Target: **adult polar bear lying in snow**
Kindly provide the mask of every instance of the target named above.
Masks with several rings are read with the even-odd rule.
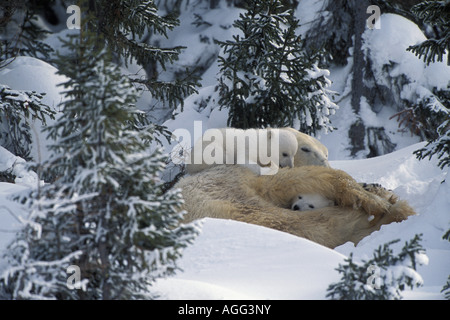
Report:
[[[187,173],[192,174],[202,171],[212,166],[226,164],[236,164],[245,166],[260,174],[275,174],[280,167],[293,167],[298,147],[297,139],[295,134],[289,130],[272,128],[262,129],[250,129],[222,128],[220,129],[210,129],[206,130],[202,137],[195,143],[190,155],[190,163],[186,165],[186,169]]]
[[[281,169],[274,175],[257,175],[247,168],[235,165],[214,167],[194,175],[184,177],[174,186],[181,189],[185,201],[181,209],[186,209],[185,222],[207,217],[229,219],[255,224],[275,229],[306,238],[328,247],[333,248],[349,241],[356,243],[372,232],[379,229],[381,225],[404,220],[415,212],[406,202],[386,198],[367,191],[350,176],[341,170],[318,166],[306,166]],[[301,212],[290,210],[293,199],[302,193],[319,194],[336,202],[336,206]]]

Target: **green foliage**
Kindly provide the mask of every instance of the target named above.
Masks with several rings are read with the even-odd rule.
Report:
[[[307,51],[314,52],[320,49],[324,49],[326,53],[323,58],[327,64],[333,62],[339,65],[346,65],[350,53],[349,49],[353,46],[353,39],[355,32],[354,23],[355,1],[328,1],[323,2],[320,14],[311,22],[312,24],[306,33],[303,45]]]
[[[97,35],[97,46],[102,47],[105,43],[118,59],[122,59],[126,64],[134,61],[145,68],[151,65],[155,70],[158,66],[165,70],[167,65],[177,60],[180,53],[184,47],[162,48],[150,45],[144,39],[151,34],[160,34],[167,38],[167,33],[179,24],[178,20],[172,15],[162,16],[158,15],[157,8],[153,0],[142,1],[138,0],[96,0],[92,1],[82,0],[81,5],[81,12],[89,12],[83,19],[87,19],[86,28]],[[158,80],[158,75],[154,71],[145,79],[131,79],[134,83],[143,85],[145,90],[149,90],[153,98],[158,100],[167,105],[168,108],[175,108],[178,104],[182,104],[185,97],[195,92],[198,85],[198,78],[194,77],[186,70],[185,76],[172,82]]]
[[[443,36],[438,39],[429,39],[420,44],[413,46],[406,49],[416,54],[419,58],[423,58],[424,62],[428,65],[435,62],[436,60],[442,62],[445,52],[450,52],[450,1],[446,0],[444,1],[425,1],[416,5],[411,9],[415,16],[424,22],[441,28]],[[435,134],[429,139],[426,146],[414,152],[419,160],[421,160],[427,157],[431,159],[435,154],[439,160],[438,166],[442,169],[450,165],[450,89],[448,89],[437,92],[432,102],[426,101],[424,109],[428,109],[432,112],[426,119],[432,119],[438,124],[432,127],[437,128]],[[448,55],[447,64],[450,65],[450,55]]]
[[[444,295],[447,300],[450,300],[450,275],[449,275],[446,283],[443,287],[441,291]],[[445,234],[444,234],[442,238],[445,240],[450,241],[450,229],[448,229]]]
[[[196,234],[195,226],[181,224],[183,213],[179,210],[182,200],[180,190],[163,191],[164,184],[159,177],[166,159],[160,149],[150,150],[150,142],[154,141],[155,127],[146,125],[142,113],[134,105],[138,98],[137,90],[112,62],[111,53],[106,49],[99,47],[95,35],[83,28],[81,35],[64,43],[73,54],[69,57],[61,56],[57,63],[59,72],[70,79],[63,84],[66,98],[63,103],[63,112],[56,122],[47,128],[48,135],[55,141],[49,147],[52,152],[49,160],[42,165],[46,176],[54,177],[53,183],[43,186],[21,200],[29,215],[24,222],[24,226],[10,246],[6,256],[9,267],[0,280],[0,293],[12,299],[137,299],[154,297],[150,290],[150,285],[156,278],[173,273],[177,268],[176,261],[180,256],[183,248],[192,242]],[[67,286],[68,275],[66,271],[70,265],[77,265],[81,271],[80,289]]]
[[[157,14],[157,8],[153,1],[129,0],[95,0],[93,1],[82,1],[81,12],[88,12],[92,15],[87,24],[87,28],[98,35],[101,35],[111,50],[120,57],[123,57],[126,62],[132,62],[133,58],[140,64],[145,63],[150,57],[160,63],[163,68],[167,62],[172,62],[177,59],[178,55],[183,47],[167,48],[160,48],[154,47],[142,42],[141,39],[148,33],[156,33],[161,34],[167,37],[167,32],[175,27],[179,24],[178,20],[174,17],[170,16],[163,17]]]
[[[165,70],[167,65],[177,60],[180,53],[185,47],[162,48],[148,44],[148,40],[152,34],[160,34],[167,38],[167,33],[180,23],[173,15],[160,16],[153,0],[142,1],[138,0],[80,0],[73,4],[79,5],[82,16],[81,19],[85,29],[96,34],[95,46],[102,49],[106,44],[113,54],[115,60],[127,64],[133,62],[138,64],[148,71],[148,77],[132,79],[135,84],[150,92],[154,99],[171,109],[183,102],[185,97],[196,92],[196,88],[199,84],[198,79],[188,71],[174,81],[162,81],[158,80],[157,68]],[[11,61],[6,58],[13,58],[19,55],[26,55],[39,58],[53,63],[50,58],[53,49],[42,41],[49,32],[41,28],[36,22],[39,9],[44,5],[43,1],[8,1],[0,3],[0,28],[1,32],[0,45],[0,68],[5,66]]]
[[[38,120],[45,125],[47,117],[53,118],[55,112],[41,101],[45,93],[38,93],[34,91],[14,90],[7,86],[0,84],[0,144],[14,154],[26,160],[32,160],[30,156],[31,144],[30,121]],[[35,13],[39,5],[31,1],[1,1],[0,6],[0,69],[5,67],[19,55],[26,55],[43,59],[48,59],[52,48],[41,41],[48,32],[42,29],[37,23]]]
[[[431,159],[435,154],[439,160],[438,165],[441,169],[450,166],[450,113],[447,113],[444,118],[443,122],[437,129],[438,138],[433,140],[429,141],[425,147],[418,150],[414,151],[414,153],[419,160],[427,158]]]
[[[417,45],[410,46],[407,50],[412,52],[421,59],[428,65],[436,61],[436,60],[442,62],[446,52],[450,52],[450,1],[445,0],[441,1],[425,1],[414,6],[411,10],[416,17],[424,22],[434,26],[442,27],[442,37],[435,39],[429,39]],[[447,64],[450,65],[450,55],[447,59]]]
[[[12,153],[26,160],[31,160],[30,155],[32,140],[30,130],[30,121],[39,120],[42,124],[46,125],[46,117],[53,119],[55,112],[48,106],[42,103],[42,99],[45,93],[39,93],[32,91],[25,91],[13,90],[7,86],[0,84],[0,123],[2,126],[0,129],[0,144]]]
[[[330,299],[351,300],[370,300],[401,299],[401,293],[407,286],[411,288],[422,285],[422,280],[420,276],[416,271],[418,264],[422,264],[427,262],[424,248],[420,245],[421,235],[416,235],[412,240],[406,243],[397,256],[390,246],[400,241],[395,240],[378,247],[374,252],[372,259],[358,263],[354,262],[352,254],[345,260],[345,264],[340,265],[336,270],[342,275],[340,282],[331,284],[327,290],[327,295]]]
[[[292,10],[285,10],[280,2],[271,0],[250,1],[247,13],[241,15],[234,25],[243,34],[233,36],[233,41],[217,42],[224,50],[225,57],[219,56],[220,73],[219,86],[220,99],[218,104],[229,109],[228,125],[239,128],[256,128],[294,126],[295,120],[300,118],[300,130],[306,133],[313,133],[317,130],[330,130],[328,115],[333,113],[337,107],[329,100],[325,89],[330,82],[326,78],[329,72],[318,69],[317,65],[319,54],[308,56],[301,49],[301,39],[295,32],[299,25],[299,21],[294,17]]]
[[[37,18],[36,13],[40,7],[39,1],[32,1],[28,0],[18,1],[5,0],[0,3],[0,61],[0,68],[6,66],[11,60],[6,60],[9,58],[14,58],[19,55],[24,55],[39,58],[44,60],[48,60],[53,49],[42,41],[49,32],[41,27],[37,22]]]
[[[446,283],[443,287],[441,291],[444,295],[447,300],[450,300],[450,274],[449,276]]]

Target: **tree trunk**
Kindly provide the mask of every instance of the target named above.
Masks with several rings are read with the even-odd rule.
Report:
[[[365,126],[360,117],[360,103],[365,89],[364,80],[364,69],[365,65],[364,56],[362,50],[362,35],[366,27],[366,20],[368,17],[366,12],[367,8],[370,4],[367,0],[351,0],[353,3],[352,8],[354,8],[354,16],[353,25],[354,35],[353,58],[353,67],[352,71],[353,75],[352,82],[352,93],[351,102],[352,108],[357,118],[357,120],[350,126],[349,135],[352,147],[351,150],[351,155],[354,156],[360,151],[365,149]]]

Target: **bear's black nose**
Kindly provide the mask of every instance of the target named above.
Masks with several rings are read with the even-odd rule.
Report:
[[[295,211],[299,211],[300,209],[301,208],[297,205],[294,205],[293,210]]]

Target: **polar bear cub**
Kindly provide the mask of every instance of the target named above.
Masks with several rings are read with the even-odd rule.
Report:
[[[193,174],[206,169],[211,166],[222,164],[238,164],[249,168],[257,174],[264,175],[276,174],[279,167],[294,167],[294,160],[298,147],[298,143],[295,134],[287,130],[271,128],[265,129],[248,129],[224,128],[220,129],[210,129],[206,130],[203,136],[195,143],[190,156],[190,163],[186,165],[186,173]]]
[[[291,209],[295,211],[305,211],[319,209],[326,207],[334,206],[335,202],[321,195],[317,194],[299,194],[295,199],[294,197]]]

